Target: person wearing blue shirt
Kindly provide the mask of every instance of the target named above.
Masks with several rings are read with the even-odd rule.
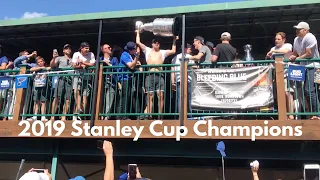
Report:
[[[137,48],[136,43],[129,41],[124,48],[125,51],[121,54],[119,65],[123,67],[119,68],[119,75],[118,77],[121,84],[121,98],[120,96],[121,101],[119,107],[119,113],[121,114],[130,113],[130,107],[131,97],[132,73],[135,69],[136,66],[140,64],[138,60],[141,52],[137,52]],[[119,115],[117,119],[122,120],[129,120],[128,116],[126,115],[125,115],[121,117]]]
[[[7,57],[3,55],[2,56],[2,52],[3,50],[1,44],[0,47],[0,70],[5,70],[7,65],[9,62]]]
[[[7,57],[2,55],[2,47],[0,44],[0,70],[5,70],[7,66],[8,62],[8,58]],[[6,89],[2,89],[1,91],[0,89],[0,102],[1,106],[3,104],[3,100],[6,98],[6,94],[7,90]],[[6,73],[0,73],[0,76],[2,76],[6,75]],[[3,115],[2,108],[2,106],[0,109],[2,110],[0,111]]]
[[[19,57],[15,59],[13,63],[14,67],[15,70],[20,69],[20,65],[27,65],[29,69],[30,68],[36,67],[38,65],[35,63],[29,63],[30,59],[33,58],[37,57],[37,52],[35,51],[33,51],[30,55],[28,51],[23,51],[19,53]],[[31,93],[33,91],[27,91],[26,99],[25,102],[29,102],[30,101]],[[32,109],[31,107],[25,106],[24,107],[23,113],[27,113],[30,107]],[[32,83],[28,83],[28,88],[32,89],[33,85]],[[25,118],[24,116],[22,120],[25,120],[26,116]]]
[[[28,63],[28,61],[32,58],[38,57],[37,56],[37,52],[35,51],[30,54],[26,51],[23,51],[19,53],[19,57],[14,60],[14,69],[19,69],[20,67],[20,65],[25,64],[29,66],[30,68],[35,67],[38,65],[35,63]]]
[[[117,78],[117,74],[107,74],[105,77],[105,109],[104,113],[109,114],[107,113],[112,113],[111,111],[111,107],[113,106],[116,94],[116,90],[118,85],[119,90],[121,86]],[[112,49],[109,44],[104,44],[101,48],[103,55],[104,56],[100,57],[100,62],[104,62],[104,65],[111,66],[111,67],[106,68],[107,72],[117,72],[117,68],[112,68],[112,66],[118,66],[119,62],[118,57],[115,56],[116,52],[114,51],[122,51],[121,47],[120,50],[116,48],[115,50],[111,51]],[[104,120],[107,120],[111,118],[108,115],[104,117]],[[102,119],[103,121],[103,116]]]

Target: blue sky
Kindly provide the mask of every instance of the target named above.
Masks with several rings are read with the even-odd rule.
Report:
[[[169,7],[176,6],[195,5],[200,4],[221,3],[225,2],[246,1],[244,0],[137,0],[133,1],[127,0],[92,0],[88,1],[70,0],[29,0],[25,1],[21,0],[3,0],[1,3],[2,9],[0,12],[0,19],[8,19],[31,18],[45,16],[53,16],[62,15],[77,14],[99,12],[140,9],[151,8]]]

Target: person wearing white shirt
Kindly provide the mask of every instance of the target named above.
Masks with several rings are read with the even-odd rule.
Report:
[[[73,54],[72,63],[74,68],[79,70],[76,72],[79,76],[75,76],[73,86],[76,102],[75,114],[79,114],[84,112],[87,103],[87,99],[90,94],[90,91],[92,87],[92,78],[90,74],[86,76],[82,74],[87,73],[90,71],[86,70],[88,67],[92,67],[96,64],[95,55],[91,52],[90,51],[90,47],[88,43],[87,42],[83,42],[80,46],[79,52],[77,52]],[[73,117],[73,120],[76,120],[75,117]],[[82,105],[81,102],[81,96],[82,98]],[[80,119],[79,116],[78,119]],[[81,90],[82,92],[79,91]]]
[[[320,120],[319,108],[317,105],[319,104],[319,100],[316,93],[316,87],[314,82],[314,78],[315,68],[311,68],[309,67],[314,67],[319,64],[315,62],[312,62],[311,58],[319,58],[320,56],[318,48],[318,45],[316,37],[311,33],[308,31],[310,31],[310,27],[308,23],[304,22],[301,22],[297,25],[293,27],[296,29],[296,33],[297,37],[294,40],[294,44],[293,55],[288,58],[292,61],[295,61],[297,59],[306,59],[308,60],[304,60],[299,64],[306,65],[307,69],[306,70],[306,75],[304,83],[304,89],[306,94],[310,97],[311,101],[310,108],[310,112],[314,112],[316,114],[310,119],[315,120]]]
[[[172,59],[172,64],[176,65],[180,65],[178,66],[173,66],[172,69],[171,78],[173,90],[177,92],[176,97],[177,101],[176,102],[176,106],[179,113],[180,111],[180,88],[181,84],[180,79],[180,67],[182,55],[182,53],[181,53],[177,55]],[[192,113],[191,102],[192,91],[192,87],[191,82],[192,82],[192,78],[190,73],[188,73],[188,78],[187,93],[188,95],[187,100],[188,98],[187,103],[188,113]],[[189,58],[193,56],[191,56],[192,50],[192,46],[189,44],[187,44],[185,48],[185,58]],[[196,63],[192,60],[188,60],[190,61],[188,63],[192,64]],[[188,115],[188,117],[192,117],[190,116]]]
[[[277,53],[283,53],[285,59],[289,59],[289,58],[292,53],[292,46],[290,43],[286,43],[286,34],[283,32],[277,32],[275,38],[275,46],[271,48],[271,50],[267,53],[266,57],[269,58],[273,58],[273,55]],[[294,94],[294,83],[293,81],[289,81],[290,87],[288,87],[287,70],[286,68],[284,71],[284,81],[286,97],[288,112],[293,113],[294,109],[293,92]],[[294,119],[294,116],[289,114],[288,119]]]

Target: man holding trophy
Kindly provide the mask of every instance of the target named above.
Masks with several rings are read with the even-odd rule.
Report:
[[[154,92],[156,92],[158,97],[159,104],[158,109],[159,107],[159,113],[162,113],[164,105],[164,89],[165,85],[163,73],[157,73],[163,69],[158,65],[163,65],[165,58],[176,53],[176,41],[178,37],[174,35],[173,30],[174,20],[170,19],[158,18],[152,23],[148,23],[143,25],[142,22],[136,22],[136,43],[144,53],[146,58],[147,65],[155,65],[147,70],[151,73],[146,74],[145,84],[147,95],[147,114],[152,112]],[[148,47],[140,41],[140,34],[142,30],[146,30],[151,31],[156,35],[163,36],[173,36],[173,42],[171,50],[164,50],[160,49],[160,43],[158,39],[152,39],[152,48]],[[173,24],[167,23],[162,23],[163,21],[169,22],[170,20]],[[160,28],[160,26],[165,27],[167,28]],[[151,119],[150,115],[147,119]],[[161,115],[158,119],[162,119]]]

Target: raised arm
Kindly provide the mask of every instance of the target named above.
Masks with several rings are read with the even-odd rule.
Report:
[[[123,61],[126,62],[127,67],[131,69],[132,70],[134,70],[137,64],[140,57],[140,55],[141,54],[137,53],[134,59],[132,60],[134,61],[130,61],[130,59],[128,59],[132,57],[127,57],[126,56],[126,60]]]
[[[108,141],[104,141],[103,148],[103,149],[105,156],[106,160],[105,161],[106,163],[104,176],[104,180],[114,180],[114,169],[113,152],[113,148],[112,143]]]
[[[136,44],[140,47],[142,52],[144,52],[146,48],[146,46],[142,43],[141,42],[140,37],[140,33],[137,29],[135,32],[136,32]]]
[[[176,53],[176,40],[180,39],[179,38],[177,35],[176,37],[174,37],[172,46],[171,50],[167,50],[165,56],[167,57]]]

